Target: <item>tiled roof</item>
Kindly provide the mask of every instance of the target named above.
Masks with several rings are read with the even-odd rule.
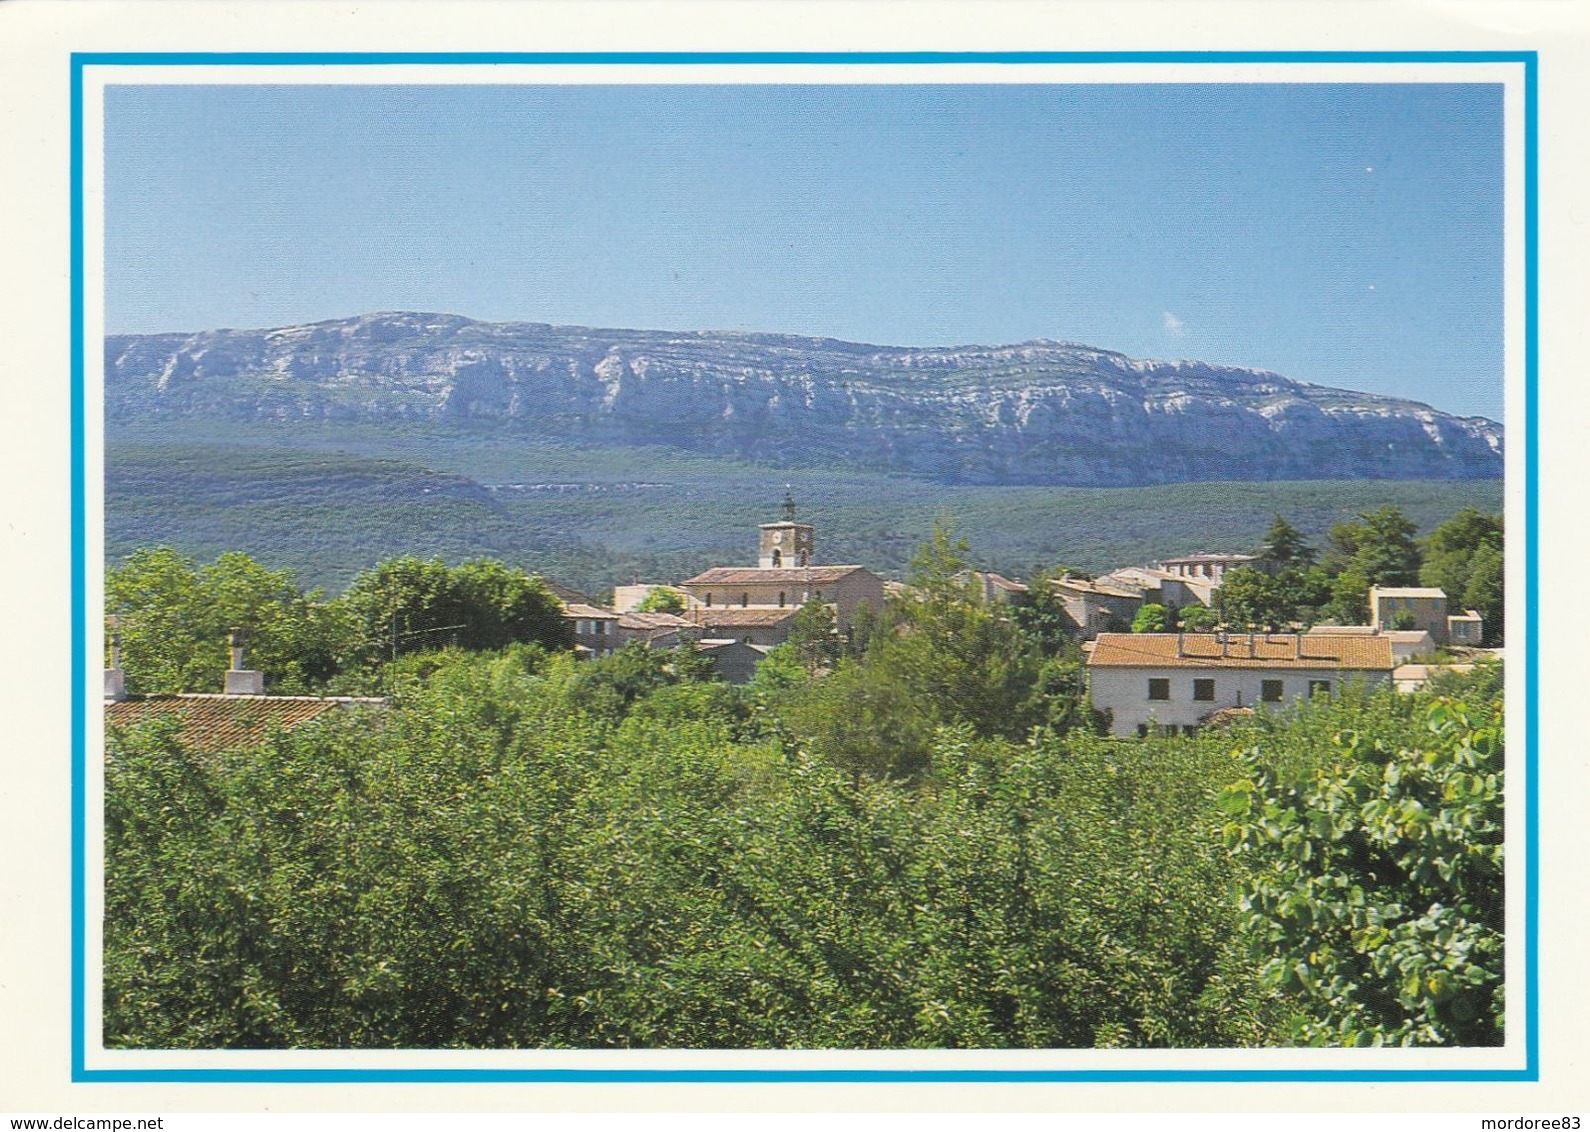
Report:
[[[663,629],[689,628],[693,623],[683,617],[668,612],[628,612],[618,616],[618,625],[619,629],[653,631]]]
[[[290,729],[331,711],[354,704],[378,704],[385,702],[377,699],[270,696],[234,696],[187,694],[137,697],[105,705],[106,727],[126,728],[161,718],[174,718],[181,724],[180,740],[193,751],[214,752],[258,742],[271,732]]]
[[[620,615],[611,610],[581,603],[571,603],[565,605],[564,616],[571,618],[617,620]]]
[[[1340,637],[1345,636],[1380,637],[1398,644],[1417,645],[1430,636],[1427,630],[1384,630],[1374,626],[1333,626],[1313,626],[1307,630],[1306,637]]]
[[[1443,599],[1447,596],[1444,590],[1436,587],[1371,587],[1373,593],[1381,597],[1437,599]]]
[[[1029,587],[1022,583],[1014,581],[991,571],[971,571],[968,576],[974,577],[995,588],[1015,593],[1024,593],[1028,592]]]
[[[795,617],[800,611],[799,607],[781,608],[735,607],[715,608],[698,608],[691,611],[689,618],[690,624],[712,627],[769,627],[781,625]]]
[[[682,583],[686,586],[762,584],[799,584],[803,583],[826,584],[834,582],[866,569],[858,565],[841,565],[786,568],[734,567],[722,567],[712,568]]]
[[[1127,588],[1123,585],[1114,585],[1074,578],[1056,579],[1051,583],[1052,587],[1083,593],[1092,593],[1112,597],[1139,599],[1143,596],[1141,590]]]
[[[1393,667],[1390,640],[1383,637],[1337,636],[1327,637],[1302,636],[1301,645],[1296,634],[1227,633],[1224,657],[1220,637],[1215,634],[1157,634],[1105,633],[1098,636],[1087,663],[1093,667],[1322,669],[1390,671]]]

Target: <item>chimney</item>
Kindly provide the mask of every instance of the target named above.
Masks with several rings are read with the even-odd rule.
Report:
[[[262,671],[243,669],[244,647],[244,632],[236,628],[229,633],[229,644],[231,652],[231,668],[225,673],[224,695],[251,695],[258,696],[264,694],[264,680]]]
[[[1303,633],[1300,631],[1294,635],[1294,659],[1301,659],[1302,655],[1301,648]]]
[[[1184,639],[1182,631],[1178,630],[1176,637],[1176,655],[1179,660],[1184,657]]]
[[[110,656],[110,664],[104,674],[104,699],[106,703],[118,703],[128,698],[125,688],[125,675],[120,663],[120,637],[116,619],[114,615],[106,620],[110,632],[109,642]]]
[[[1228,654],[1228,645],[1229,641],[1228,634],[1223,632],[1219,634],[1220,646],[1221,650],[1220,654],[1222,659],[1227,658]]]

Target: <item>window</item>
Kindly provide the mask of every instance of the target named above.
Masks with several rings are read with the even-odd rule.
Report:
[[[1317,695],[1329,697],[1331,693],[1331,680],[1310,680],[1308,684],[1308,691],[1311,698]]]
[[[602,635],[606,633],[607,629],[607,621],[593,621],[593,626],[594,632],[598,635]]]
[[[1182,735],[1188,737],[1196,736],[1198,729],[1197,725],[1188,725],[1183,725],[1181,729]]]
[[[748,607],[748,593],[742,593],[742,607]]]
[[[1213,678],[1198,678],[1193,680],[1193,697],[1194,701],[1212,702],[1215,698],[1215,682]]]
[[[1152,701],[1166,701],[1170,699],[1169,678],[1150,678],[1148,682],[1148,699]]]
[[[1261,682],[1261,701],[1268,703],[1280,702],[1283,697],[1283,681],[1279,679],[1266,679]]]
[[[782,551],[776,548],[772,550],[770,558],[771,566],[777,568],[781,566],[782,562]]]
[[[779,593],[778,606],[783,609],[786,605],[786,592],[782,591]]]
[[[710,608],[713,604],[713,596],[711,592],[705,594],[705,605]]]
[[[1148,724],[1145,723],[1137,725],[1137,736],[1140,738],[1146,738],[1148,734]]]

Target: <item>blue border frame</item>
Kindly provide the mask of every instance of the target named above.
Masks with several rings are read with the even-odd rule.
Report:
[[[875,52],[279,53],[247,52],[73,53],[70,58],[71,462],[72,799],[71,808],[71,1079],[75,1082],[266,1083],[1088,1083],[1430,1082],[1539,1081],[1538,580],[1538,223],[1537,52],[1044,52],[1024,52]],[[925,1070],[287,1069],[88,1069],[85,1064],[86,703],[86,618],[84,388],[83,72],[87,66],[566,64],[698,65],[709,64],[1020,64],[1186,63],[1505,63],[1524,67],[1524,466],[1525,488],[1524,765],[1525,879],[1524,1000],[1525,1066],[1520,1069],[1432,1070]]]

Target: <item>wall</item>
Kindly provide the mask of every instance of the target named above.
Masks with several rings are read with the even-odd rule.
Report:
[[[1113,713],[1111,733],[1119,737],[1136,737],[1139,724],[1194,726],[1214,710],[1230,707],[1279,707],[1307,695],[1309,680],[1329,680],[1334,694],[1348,681],[1379,684],[1390,678],[1388,673],[1323,668],[1317,669],[1201,668],[1129,668],[1103,667],[1089,669],[1090,698],[1095,709]],[[1282,703],[1266,705],[1262,701],[1262,681],[1280,678],[1283,682]],[[1193,700],[1194,678],[1214,678],[1215,685],[1213,701]],[[1148,700],[1149,679],[1164,678],[1170,681],[1169,701]]]

